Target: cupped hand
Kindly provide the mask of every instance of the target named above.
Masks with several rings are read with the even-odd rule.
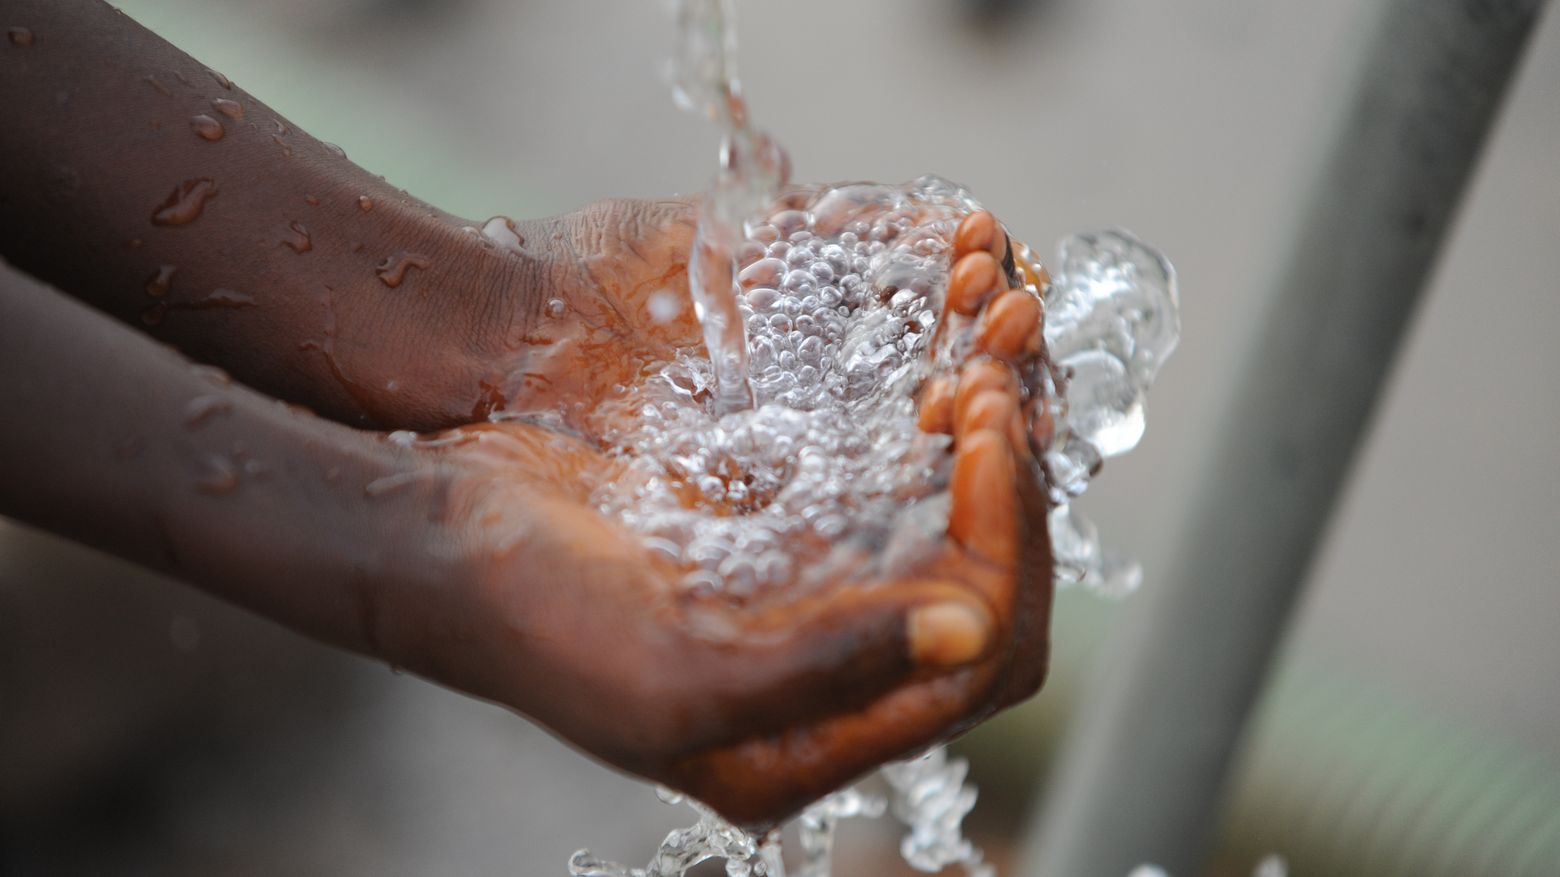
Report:
[[[402,663],[456,687],[517,707],[581,748],[615,765],[690,793],[740,824],[767,825],[873,767],[957,733],[1040,687],[1046,668],[1051,568],[1044,493],[1023,419],[1019,370],[1037,362],[1040,312],[1032,292],[1005,289],[1013,279],[998,257],[1008,246],[989,214],[977,213],[960,226],[948,305],[966,318],[974,353],[954,377],[921,388],[921,429],[952,434],[951,510],[946,534],[912,571],[892,578],[847,578],[802,590],[770,589],[746,596],[686,588],[676,565],[645,548],[641,537],[597,510],[599,490],[629,476],[627,459],[599,439],[603,431],[628,426],[638,408],[615,403],[679,350],[701,345],[686,288],[686,259],[694,228],[686,201],[600,203],[557,222],[550,297],[530,315],[529,343],[512,354],[493,421],[426,436],[412,443],[439,471],[444,494],[440,536],[470,588],[460,627],[442,653],[421,628],[403,645],[380,643]],[[442,611],[431,603],[419,610],[400,607],[399,617]]]

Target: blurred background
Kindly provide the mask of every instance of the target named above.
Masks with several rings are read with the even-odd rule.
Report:
[[[1542,20],[1445,247],[1308,585],[1226,803],[1216,874],[1245,874],[1266,853],[1283,855],[1293,874],[1560,874],[1560,343],[1560,14]],[[658,803],[648,789],[593,764],[514,715],[304,640],[167,580],[0,520],[0,874],[189,874],[560,875],[576,847],[639,864],[688,812]],[[1167,252],[1181,274],[1183,343],[1155,390],[1144,445],[1107,468],[1081,505],[1111,544],[1142,559],[1152,589],[1193,481],[1214,412],[1251,349],[1250,331],[1323,143],[1316,128],[1336,90],[1337,50],[1360,21],[1360,0],[1150,0],[738,2],[742,73],[755,119],[789,146],[799,180],[905,179],[932,171],[962,182],[1040,252],[1070,231],[1124,225]],[[393,183],[466,217],[555,214],[599,197],[696,192],[713,173],[714,130],[675,109],[659,71],[672,43],[668,10],[652,0],[579,3],[500,0],[123,0],[123,10]],[[970,827],[998,863],[1010,860],[1064,728],[1107,649],[1117,606],[1086,593],[1064,592],[1056,609],[1053,677],[1042,695],[960,741],[984,794]],[[890,826],[846,823],[837,875],[901,874]]]

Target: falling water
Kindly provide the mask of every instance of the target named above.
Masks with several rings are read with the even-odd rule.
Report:
[[[969,354],[970,325],[943,314],[953,230],[978,204],[963,188],[933,176],[897,186],[859,184],[781,191],[789,174],[785,154],[771,137],[751,126],[736,74],[730,0],[679,0],[673,77],[676,102],[721,127],[720,168],[701,209],[688,278],[709,358],[685,350],[621,402],[639,415],[632,426],[600,437],[629,463],[629,475],[594,498],[601,511],[642,533],[646,546],[686,569],[685,586],[743,596],[763,587],[802,586],[838,577],[867,550],[871,567],[854,574],[891,575],[914,565],[947,528],[948,438],[918,430],[913,395],[928,378],[951,375]],[[1123,231],[1077,235],[1065,241],[1048,279],[1034,254],[1019,244],[1015,254],[1030,291],[1043,297],[1051,368],[1029,373],[1024,391],[1044,394],[1051,439],[1038,453],[1053,503],[1049,524],[1060,584],[1077,582],[1109,595],[1131,591],[1142,576],[1138,567],[1101,548],[1093,526],[1071,508],[1105,459],[1130,451],[1144,434],[1144,396],[1178,339],[1175,273],[1164,257]],[[856,786],[825,797],[799,814],[800,877],[828,877],[834,832],[841,819],[891,814],[908,828],[900,851],[911,866],[927,873],[958,865],[970,877],[990,877],[993,871],[959,828],[977,795],[965,782],[967,765],[938,748],[915,760],[883,766],[876,780],[887,794]],[[582,849],[568,863],[573,877],[680,877],[700,861],[725,860],[728,877],[785,877],[779,835],[753,837],[698,803],[663,790],[661,799],[693,808],[696,824],[669,833],[649,863],[639,868],[603,860]]]
[[[689,265],[690,288],[714,373],[714,403],[717,413],[727,413],[753,407],[753,396],[748,381],[748,346],[735,299],[735,257],[747,221],[770,203],[787,180],[789,169],[785,152],[768,134],[751,126],[736,69],[736,37],[730,0],[680,0],[677,9],[677,48],[672,63],[673,94],[678,105],[715,123],[721,132],[718,172],[708,195],[701,204],[696,239]]]

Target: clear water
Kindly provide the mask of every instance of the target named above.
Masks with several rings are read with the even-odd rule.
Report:
[[[1178,295],[1174,270],[1165,257],[1124,230],[1073,235],[1061,243],[1045,299],[1045,340],[1054,365],[1064,376],[1056,391],[1056,433],[1043,458],[1055,504],[1049,522],[1059,584],[1079,583],[1105,595],[1119,597],[1136,590],[1142,579],[1140,566],[1101,546],[1095,526],[1072,508],[1072,501],[1083,493],[1105,459],[1128,452],[1138,444],[1146,426],[1146,394],[1179,340]]]
[[[893,574],[911,564],[947,523],[948,437],[919,431],[913,393],[928,376],[954,370],[964,332],[939,332],[952,233],[959,219],[976,206],[964,190],[937,177],[898,186],[863,184],[797,192],[764,220],[749,225],[734,301],[747,336],[752,407],[728,412],[716,403],[718,376],[709,361],[691,351],[666,364],[625,402],[639,413],[631,429],[605,434],[604,443],[621,451],[631,473],[596,497],[601,511],[643,533],[648,545],[684,567],[686,586],[746,595],[767,587],[807,587],[842,575]]]
[[[617,402],[639,416],[604,421],[635,424],[601,436],[627,462],[629,474],[594,497],[600,511],[640,531],[647,546],[683,568],[685,587],[743,596],[773,587],[806,588],[849,575],[890,575],[912,568],[947,530],[949,438],[919,431],[913,396],[927,379],[954,375],[968,355],[974,321],[943,311],[953,233],[960,219],[980,207],[965,189],[932,175],[903,185],[857,184],[786,190],[787,158],[772,138],[751,126],[736,71],[730,0],[682,0],[677,4],[678,46],[671,70],[675,100],[721,127],[720,169],[702,208],[688,279],[709,356],[686,350]],[[1163,257],[1125,232],[1107,231],[1064,240],[1045,287],[1038,270],[1026,274],[1045,304],[1045,336],[1053,368],[1035,367],[1022,376],[1025,394],[1044,394],[1054,426],[1050,445],[1036,449],[1055,505],[1048,521],[1060,584],[1078,583],[1112,596],[1131,592],[1142,578],[1138,566],[1101,547],[1094,526],[1071,508],[1105,460],[1134,448],[1146,427],[1144,396],[1178,339],[1175,273]],[[879,771],[886,796],[848,788],[817,801],[796,818],[801,877],[828,877],[834,833],[841,819],[892,814],[909,828],[900,849],[907,863],[927,873],[958,866],[973,877],[994,873],[960,829],[977,796],[965,782],[967,766],[938,750]],[[579,851],[568,863],[574,877],[680,877],[700,861],[724,860],[729,877],[786,874],[779,837],[754,838],[700,804],[663,792],[695,810],[695,825],[669,833],[646,866],[625,866]],[[1041,260],[1020,244],[1018,262],[1037,270]]]
[[[641,868],[600,859],[588,850],[577,851],[569,860],[570,877],[681,877],[693,866],[709,860],[724,860],[728,877],[829,877],[835,833],[841,820],[853,818],[878,818],[889,812],[908,829],[900,846],[905,860],[916,869],[933,874],[951,866],[962,867],[967,877],[994,877],[980,850],[963,837],[960,823],[976,802],[976,790],[965,783],[967,762],[948,758],[940,746],[917,759],[885,765],[879,772],[879,780],[886,793],[868,790],[871,782],[830,794],[806,808],[794,821],[798,842],[791,858],[797,867],[788,873],[779,831],[759,839],[725,822],[714,811],[667,789],[656,791],[663,802],[687,804],[698,817],[694,825],[668,833],[648,863]]]
[[[715,123],[721,130],[719,170],[710,191],[701,204],[695,248],[689,263],[689,286],[712,366],[711,404],[719,414],[751,408],[755,399],[747,383],[748,347],[734,299],[735,261],[746,223],[772,201],[788,178],[788,159],[778,144],[763,131],[751,127],[736,68],[736,41],[731,0],[681,0],[677,7],[677,44],[671,71],[673,95],[678,105]]]

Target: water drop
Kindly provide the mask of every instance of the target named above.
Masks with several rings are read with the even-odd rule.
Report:
[[[239,120],[244,119],[244,109],[239,102],[224,98],[219,98],[211,101],[212,108],[220,114],[230,119]]]
[[[213,117],[203,114],[199,114],[192,117],[190,121],[192,130],[201,138],[208,141],[217,141],[223,138],[225,132],[221,123]]]
[[[481,235],[503,249],[519,252],[523,248],[525,241],[522,235],[518,232],[512,219],[501,215],[492,217],[484,223],[481,229]]]
[[[554,298],[549,301],[546,306],[546,312],[548,316],[556,319],[561,317],[567,312],[567,305],[562,299]]]
[[[369,212],[373,209],[374,203],[367,195],[360,195],[357,200],[358,209],[362,212]]]
[[[321,140],[321,144],[328,153],[338,158],[346,158],[346,153],[344,149],[338,145]]]
[[[155,298],[161,298],[167,295],[171,286],[171,280],[176,270],[175,266],[166,264],[159,267],[158,271],[145,283],[145,291],[148,296]]]
[[[251,307],[256,303],[252,295],[231,289],[217,288],[203,298],[174,306],[190,309],[204,309],[213,308],[236,309]]]
[[[214,366],[202,364],[191,365],[191,371],[219,387],[226,387],[232,384],[231,376],[221,368]]]
[[[283,243],[295,253],[301,254],[312,250],[312,240],[307,228],[297,221],[292,221],[289,226],[290,235],[283,239]]]
[[[658,323],[668,323],[676,319],[683,310],[682,298],[670,290],[659,290],[649,296],[647,306],[652,319]]]
[[[201,463],[201,473],[196,482],[196,488],[199,492],[211,495],[223,495],[233,493],[239,487],[239,472],[231,460],[225,456],[214,454],[204,457]]]
[[[184,424],[186,428],[197,429],[206,423],[214,417],[231,413],[232,405],[230,401],[222,396],[216,395],[202,395],[191,399],[186,405],[184,411]]]
[[[157,207],[152,216],[153,224],[164,226],[181,226],[195,221],[202,213],[206,202],[218,194],[216,184],[209,178],[189,179],[175,187],[163,203]]]
[[[310,206],[317,206],[321,203],[319,198],[311,194],[306,194],[303,199],[306,204]]]
[[[12,45],[19,47],[29,47],[33,45],[35,41],[34,33],[28,28],[24,27],[10,27],[7,32],[8,39]]]
[[[274,134],[271,138],[275,144],[281,148],[284,157],[291,158],[293,153],[291,148],[279,134]]]
[[[376,268],[376,273],[381,282],[388,287],[393,288],[399,287],[411,269],[421,269],[425,270],[431,266],[431,259],[418,253],[403,251],[385,259]]]
[[[213,69],[208,68],[207,73],[211,75],[214,80],[224,89],[231,90],[233,86],[232,82],[223,74]]]

